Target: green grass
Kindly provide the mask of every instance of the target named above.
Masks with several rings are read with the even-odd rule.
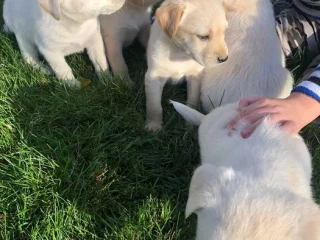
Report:
[[[189,239],[194,236],[195,216],[185,221],[184,210],[187,198],[189,182],[193,171],[199,163],[199,154],[196,130],[185,130],[183,121],[166,101],[170,98],[182,101],[186,98],[184,87],[167,87],[164,96],[165,123],[164,130],[156,134],[148,132],[145,128],[145,104],[143,84],[143,78],[146,67],[144,53],[137,45],[126,51],[125,55],[136,84],[133,89],[129,89],[117,79],[109,79],[103,83],[97,83],[93,68],[85,55],[77,55],[70,57],[68,61],[77,75],[93,80],[92,84],[80,90],[71,90],[61,85],[55,77],[48,77],[29,67],[22,60],[15,39],[12,35],[8,36],[0,32],[0,39],[0,239],[122,239],[153,239]],[[316,127],[311,126],[303,132],[312,150],[315,164],[314,185],[316,197],[320,199],[320,180],[317,174],[320,170],[320,145],[317,136],[320,132]]]

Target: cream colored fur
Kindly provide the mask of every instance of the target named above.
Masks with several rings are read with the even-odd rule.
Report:
[[[107,72],[108,68],[98,18],[98,14],[110,14],[121,8],[125,0],[5,0],[3,10],[3,14],[6,26],[11,31],[15,34],[22,55],[26,62],[42,70],[46,73],[52,72],[39,61],[39,52],[43,55],[59,79],[65,80],[68,85],[79,87],[81,83],[76,80],[70,67],[65,60],[65,56],[82,51],[86,49],[99,77],[102,72]]]
[[[236,127],[237,132],[230,136],[225,126],[237,115],[237,103],[225,105],[214,110],[209,115],[204,115],[185,105],[173,102],[176,109],[186,120],[199,126],[199,139],[201,158],[201,165],[196,170],[192,178],[186,210],[186,217],[195,212],[198,216],[197,231],[197,240],[312,240],[320,240],[320,214],[319,207],[313,202],[310,184],[311,178],[311,158],[304,140],[298,134],[289,134],[280,130],[278,126],[270,123],[267,117],[249,139],[243,139],[239,133],[248,123],[244,122],[238,123]]]
[[[167,13],[166,21],[171,22],[170,29],[164,27],[157,21],[152,28],[150,41],[155,45],[148,50],[148,71],[145,78],[147,105],[147,125],[152,131],[161,128],[162,118],[161,96],[164,84],[170,79],[176,84],[181,78],[186,77],[188,82],[188,97],[187,104],[194,107],[199,104],[199,89],[201,89],[201,103],[207,113],[220,104],[236,102],[242,97],[253,96],[285,97],[289,95],[292,88],[293,82],[290,72],[285,69],[285,60],[275,28],[275,23],[271,1],[259,0],[250,0],[246,1],[236,0],[193,1],[189,0],[166,0],[164,6],[169,4],[170,8],[161,11],[171,13],[173,9],[180,9],[176,6],[183,6],[183,16],[178,22]],[[211,37],[205,41],[196,40],[196,35],[207,35]],[[225,58],[229,56],[228,60],[218,64],[217,59]]]
[[[111,15],[100,15],[100,21],[104,42],[108,60],[111,66],[113,73],[124,77],[129,77],[128,68],[122,53],[123,48],[129,46],[137,37],[142,46],[146,48],[150,34],[151,22],[151,15],[152,5],[158,2],[160,0],[127,0],[121,10]]]
[[[210,66],[215,65],[220,61],[225,61],[228,56],[228,51],[224,39],[224,32],[227,26],[226,13],[221,0],[165,0],[156,13],[156,20],[152,26],[147,53],[148,70],[145,76],[145,81],[147,117],[147,125],[149,129],[156,130],[161,127],[162,119],[162,112],[161,99],[163,88],[168,80],[177,83],[185,77],[188,84],[188,104],[192,106],[198,106],[200,97],[200,84],[199,73],[203,70],[204,66]]]
[[[270,1],[262,0],[224,0],[226,8],[229,9],[228,14],[228,20],[229,26],[226,31],[226,40],[229,51],[229,59],[225,63],[211,67],[207,67],[204,72],[202,80],[201,95],[201,100],[204,110],[208,112],[220,104],[232,103],[237,101],[241,98],[249,96],[259,96],[278,97],[282,98],[287,97],[292,89],[293,82],[291,74],[285,67],[285,59],[275,27],[274,15],[272,5]]]

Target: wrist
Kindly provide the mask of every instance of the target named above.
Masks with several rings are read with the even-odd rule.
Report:
[[[301,92],[292,92],[288,98],[288,99],[293,100],[298,102],[298,101],[303,104],[306,104],[306,106],[311,106],[320,111],[320,102],[308,95]]]
[[[320,116],[320,102],[308,95],[301,92],[294,92],[287,98],[295,107],[300,108],[301,108],[306,115],[311,115],[315,119]]]

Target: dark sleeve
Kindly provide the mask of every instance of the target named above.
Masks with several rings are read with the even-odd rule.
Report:
[[[305,94],[313,98],[319,102],[320,104],[320,65],[319,65],[310,76],[295,87],[292,92],[300,92]]]
[[[320,0],[293,0],[294,3],[296,7],[300,9],[304,13],[314,17],[320,17]]]

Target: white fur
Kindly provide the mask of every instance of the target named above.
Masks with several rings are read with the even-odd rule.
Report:
[[[3,32],[6,33],[10,33],[10,30],[6,24],[4,24],[3,27]]]
[[[179,25],[177,35],[170,39],[160,27],[157,20],[151,30],[150,45],[147,56],[148,62],[148,70],[145,77],[147,108],[147,126],[154,131],[161,128],[162,116],[161,98],[163,87],[169,78],[176,84],[181,78],[186,77],[188,82],[188,105],[196,107],[200,97],[199,89],[201,89],[201,102],[207,113],[218,105],[235,102],[246,96],[254,96],[285,97],[289,95],[293,85],[293,81],[289,71],[285,69],[285,60],[276,31],[272,6],[269,0],[250,0],[246,1],[234,0],[218,0],[214,1],[198,0],[166,0],[165,4],[173,3],[185,5],[186,9]],[[211,33],[209,41],[196,42],[195,36],[208,34]],[[228,56],[228,60],[222,63],[217,64],[217,56],[221,57]],[[228,49],[224,48],[224,38]]]
[[[266,118],[249,139],[243,139],[239,133],[248,123],[240,122],[236,127],[237,132],[229,136],[226,126],[237,114],[237,104],[228,104],[214,110],[209,114],[205,116],[182,104],[174,103],[179,112],[186,120],[200,123],[199,134],[199,140],[201,156],[201,166],[197,168],[192,178],[189,193],[189,197],[186,209],[186,217],[194,212],[198,214],[197,235],[196,240],[268,240],[272,239],[283,240],[320,240],[320,232],[318,226],[320,222],[320,214],[318,206],[313,202],[310,184],[311,180],[311,158],[306,145],[302,138],[296,134],[288,134],[280,130],[279,126],[271,124]]]
[[[16,36],[19,47],[24,59],[30,64],[41,69],[47,73],[51,71],[39,62],[39,52],[43,55],[59,79],[64,79],[70,86],[80,86],[80,82],[75,79],[71,69],[65,60],[65,56],[82,51],[86,49],[98,75],[100,76],[101,71],[107,71],[108,67],[104,51],[103,41],[101,36],[98,15],[103,13],[110,14],[118,10],[124,4],[124,0],[44,0],[5,0],[4,4],[3,13],[4,19],[7,26]]]
[[[274,15],[272,5],[270,1],[262,0],[247,0],[245,6],[239,9],[233,9],[228,12],[228,27],[225,37],[229,51],[229,59],[225,63],[211,67],[206,68],[203,75],[201,91],[201,100],[203,108],[207,112],[213,109],[213,105],[216,107],[220,104],[232,103],[237,101],[241,98],[251,96],[259,96],[278,97],[283,98],[287,97],[292,89],[293,82],[291,74],[285,67],[285,59],[275,27]],[[239,0],[233,0],[231,4],[236,4]]]
[[[121,10],[111,15],[100,15],[100,21],[107,57],[114,74],[123,76],[124,77],[129,77],[128,68],[122,53],[122,49],[129,46],[137,37],[142,46],[146,48],[150,34],[151,22],[151,15],[152,5],[158,2],[158,0],[142,0],[139,5],[137,1],[127,0]]]

